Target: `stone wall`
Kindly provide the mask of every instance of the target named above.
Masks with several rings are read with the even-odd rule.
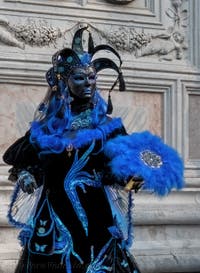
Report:
[[[142,273],[177,272],[200,272],[200,137],[200,113],[199,109],[200,99],[200,18],[200,2],[196,0],[143,0],[127,1],[122,5],[123,1],[87,0],[64,0],[60,1],[46,0],[0,0],[0,130],[0,153],[2,154],[11,143],[25,132],[33,115],[34,109],[46,93],[45,72],[51,65],[51,55],[57,50],[66,46],[70,46],[73,34],[80,25],[89,25],[93,34],[96,44],[107,42],[120,52],[123,62],[123,69],[127,87],[127,92],[122,94],[115,90],[112,96],[113,103],[115,107],[114,115],[121,115],[129,132],[147,130],[159,135],[163,138],[165,142],[177,149],[184,159],[186,187],[182,192],[174,192],[169,196],[161,200],[156,197],[144,192],[138,193],[135,197],[134,219],[135,225],[135,241],[132,249]],[[6,217],[7,210],[13,186],[7,179],[8,168],[1,160],[0,170],[0,272],[12,273],[20,252],[20,247],[17,241],[17,231],[8,225]],[[102,73],[98,80],[98,84],[106,97],[114,76],[110,71],[109,75]]]

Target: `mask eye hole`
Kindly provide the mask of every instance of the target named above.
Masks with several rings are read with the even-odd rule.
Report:
[[[94,74],[92,74],[88,76],[88,79],[91,80],[95,80],[96,79],[96,75]]]
[[[86,78],[82,75],[74,75],[73,78],[74,80],[79,81],[84,81],[85,79]]]

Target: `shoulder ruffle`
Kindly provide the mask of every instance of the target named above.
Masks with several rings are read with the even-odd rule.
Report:
[[[116,129],[123,128],[123,126],[122,122],[120,118],[115,118],[103,124],[91,129],[81,129],[76,131],[75,135],[73,135],[73,138],[71,137],[55,134],[56,135],[48,134],[47,134],[43,131],[38,122],[34,122],[32,125],[31,130],[31,139],[32,143],[36,143],[41,148],[42,152],[47,153],[60,153],[67,147],[72,146],[76,149],[80,148],[91,143],[94,140],[105,140],[109,134],[113,133]]]

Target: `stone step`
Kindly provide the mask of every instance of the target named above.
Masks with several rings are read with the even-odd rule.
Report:
[[[17,260],[16,259],[12,260],[13,259],[1,260],[0,258],[0,273],[13,273],[17,264]]]

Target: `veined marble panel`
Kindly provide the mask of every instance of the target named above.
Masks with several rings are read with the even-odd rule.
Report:
[[[111,93],[114,110],[112,115],[114,116],[121,117],[126,127],[128,133],[139,131],[149,130],[153,133],[162,136],[163,134],[163,107],[164,99],[162,93],[136,92],[138,91],[130,92],[115,92],[115,91]],[[105,98],[106,100],[106,92],[102,92]]]
[[[200,167],[200,160],[199,145],[200,147],[199,136],[200,135],[199,126],[200,126],[199,119],[200,93],[200,81],[196,82],[188,81],[183,81],[182,83],[183,105],[183,131],[184,133],[183,138],[183,142],[185,146],[184,153],[185,162],[189,168],[192,168],[197,171]],[[198,178],[198,171],[196,174]]]
[[[23,135],[29,126],[29,122],[32,122],[34,112],[37,106],[45,95],[47,88],[43,87],[23,85],[16,85],[0,84],[0,99],[1,103],[0,112],[0,153],[2,154],[5,150],[9,146],[18,138]]]
[[[188,112],[189,118],[189,158],[193,160],[196,159],[200,159],[200,89],[199,91],[199,95],[191,94],[189,96],[189,114]],[[199,148],[199,149],[197,148],[198,146]]]
[[[29,126],[29,122],[33,119],[33,115],[37,105],[40,103],[46,92],[47,87],[41,86],[24,85],[0,84],[0,98],[2,105],[0,112],[1,119],[0,122],[0,153],[3,153],[5,149],[19,137],[22,136]],[[163,135],[163,119],[164,97],[162,91],[148,93],[148,91],[144,92],[119,92],[113,91],[112,97],[114,108],[113,116],[121,116],[127,128],[128,132],[148,130],[161,136]],[[102,92],[103,96],[107,99],[107,92]]]

